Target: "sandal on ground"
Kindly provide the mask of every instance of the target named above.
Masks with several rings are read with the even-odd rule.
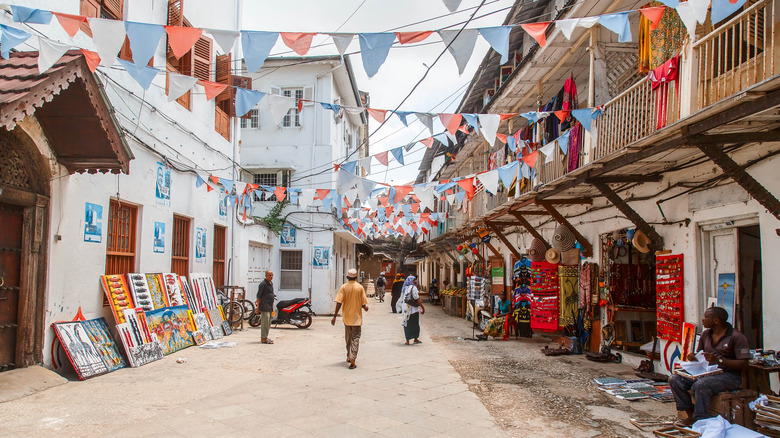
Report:
[[[410,345],[410,342],[407,340],[405,343],[405,345]]]
[[[423,342],[418,339],[416,340],[414,340],[414,344],[420,344]]]
[[[355,364],[354,360],[349,360],[350,365],[349,366],[348,368],[350,369],[354,369],[356,368],[356,364]]]
[[[265,339],[267,340],[261,340],[261,343],[266,344],[274,344],[274,341],[270,339]]]

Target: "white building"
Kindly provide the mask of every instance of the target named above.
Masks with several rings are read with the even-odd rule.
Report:
[[[263,99],[242,123],[241,165],[244,170],[243,181],[270,187],[286,187],[301,190],[297,194],[312,196],[311,190],[336,189],[335,165],[367,156],[366,112],[333,111],[322,106],[318,102],[354,107],[364,106],[365,94],[359,93],[349,59],[328,56],[318,57],[268,59],[260,70],[251,75],[253,89],[267,93],[314,101],[302,103],[301,111],[292,106],[279,125],[272,118],[268,99]],[[288,228],[282,236],[273,238],[273,248],[269,248],[272,268],[275,274],[277,299],[311,297],[315,313],[332,312],[336,292],[346,279],[346,271],[356,266],[355,244],[362,242],[345,228],[335,202],[330,208],[323,206],[322,200],[315,200],[309,207],[294,203],[284,208],[280,216],[296,229],[293,235]],[[254,216],[263,218],[277,203],[277,197],[266,192],[254,205]],[[249,279],[248,289],[254,290],[263,277],[263,272],[250,268],[256,275]]]
[[[0,204],[3,247],[13,248],[18,257],[0,259],[5,285],[0,295],[10,305],[0,308],[0,320],[14,326],[0,329],[0,370],[40,363],[50,366],[53,338],[52,322],[74,319],[79,309],[87,319],[103,316],[111,326],[114,322],[98,280],[101,275],[134,272],[214,273],[216,284],[246,285],[251,248],[270,244],[271,235],[266,227],[243,220],[236,208],[219,208],[225,194],[196,187],[198,177],[208,179],[209,175],[236,181],[240,134],[239,121],[224,114],[232,105],[229,94],[208,102],[200,88],[171,103],[166,98],[166,75],[158,74],[146,91],[123,69],[99,67],[95,74],[90,73],[80,52],[71,52],[48,72],[48,79],[36,84],[37,67],[35,55],[0,62],[11,77],[0,84],[7,98],[0,100],[0,115],[7,130],[0,133]],[[30,2],[26,5],[65,13],[107,17],[146,23],[188,25],[186,18],[176,23],[181,2],[123,2],[63,0],[56,2]],[[152,62],[155,67],[194,75],[200,79],[230,83],[230,65],[221,64],[217,45],[204,34],[192,50],[178,61],[167,57],[165,37],[159,43]],[[32,25],[52,40],[71,41],[53,20],[52,25]],[[80,31],[73,40],[76,46],[91,49],[93,40]],[[238,14],[232,1],[213,10],[231,17]],[[31,88],[18,87],[18,80],[28,80]],[[11,98],[31,102],[24,108]],[[19,50],[35,50],[22,44]],[[243,184],[234,189],[241,193]]]

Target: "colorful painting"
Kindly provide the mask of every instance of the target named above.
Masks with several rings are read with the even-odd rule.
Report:
[[[211,335],[213,340],[222,339],[223,337],[223,330],[221,326],[214,326],[216,327],[211,327]]]
[[[180,281],[178,275],[171,273],[164,273],[162,276],[165,289],[168,306],[174,307],[188,304],[185,299],[182,293]]]
[[[232,330],[229,323],[227,321],[223,321],[222,323],[222,327],[225,334],[226,335],[230,335],[232,334]]]
[[[155,339],[152,339],[152,335],[148,334],[145,342],[143,336],[140,331],[140,326],[146,326],[145,317],[143,322],[133,318],[128,318],[128,320],[134,320],[136,328],[128,322],[116,326],[117,330],[131,367],[138,367],[150,362],[163,358],[162,344]]]
[[[682,348],[681,357],[687,361],[687,357],[689,353],[695,352],[695,325],[691,323],[685,322],[683,324],[681,336],[682,342]]]
[[[143,309],[145,311],[154,310],[154,307],[151,294],[149,288],[146,277],[142,274],[138,273],[127,274],[127,281],[135,307]]]
[[[153,309],[159,309],[168,306],[167,299],[167,294],[163,285],[162,274],[146,274],[147,285],[148,285],[153,305]]]
[[[205,314],[203,313],[192,313],[192,320],[194,321],[196,330],[202,332],[207,341],[212,339],[211,332],[211,327]]]
[[[314,251],[312,265],[313,269],[329,269],[329,246],[315,246]]]
[[[196,228],[195,243],[195,259],[196,263],[205,263],[206,259],[206,244],[207,232],[205,228],[200,228]]]
[[[198,307],[198,301],[193,293],[193,292],[186,277],[184,276],[179,276],[179,282],[183,295],[186,299],[188,305],[193,312],[199,312],[200,310]]]
[[[122,312],[126,309],[133,309],[134,306],[130,291],[124,277],[120,275],[105,275],[101,277],[101,283],[108,302],[113,312],[117,325],[125,322],[124,317]]]
[[[92,342],[88,333],[81,321],[53,323],[54,330],[64,349],[68,358],[74,369],[79,379],[82,380],[109,372],[109,369],[95,346]]]
[[[150,330],[162,344],[162,348],[165,355],[169,354],[182,349],[193,345],[192,336],[192,332],[195,330],[188,315],[188,309],[186,305],[168,307],[151,311],[146,314],[148,326]]]
[[[296,245],[297,229],[293,226],[289,224],[285,224],[280,235],[280,247],[294,248]]]
[[[734,320],[733,314],[735,309],[735,297],[734,290],[736,281],[734,273],[718,273],[717,300],[718,306],[722,307],[729,313],[728,322],[733,324]]]
[[[215,327],[221,327],[222,325],[223,320],[220,313],[219,309],[215,308],[211,309],[207,309],[207,313],[212,326]]]
[[[102,239],[102,214],[103,208],[101,205],[89,203],[85,203],[85,214],[84,237],[85,242],[101,243]]]
[[[171,168],[164,164],[158,162],[156,182],[155,195],[158,204],[165,205],[170,205],[171,196]]]
[[[195,342],[195,345],[199,346],[205,344],[207,341],[203,332],[199,330],[195,330],[197,331],[192,332],[193,341]]]
[[[108,368],[108,371],[111,372],[127,366],[123,357],[122,357],[103,317],[94,319],[83,322],[84,327],[87,332],[89,337]]]
[[[165,249],[165,223],[161,222],[154,222],[154,230],[153,251],[156,253],[164,253]]]
[[[190,279],[192,288],[192,294],[196,301],[197,308],[195,310],[199,311],[205,308],[209,309],[216,308],[217,305],[216,292],[213,280],[210,274],[200,273],[190,273]]]

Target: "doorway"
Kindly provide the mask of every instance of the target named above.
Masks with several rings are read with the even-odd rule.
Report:
[[[16,368],[15,360],[19,320],[19,294],[21,289],[22,235],[23,235],[24,211],[23,207],[0,203],[0,254],[0,371]]]

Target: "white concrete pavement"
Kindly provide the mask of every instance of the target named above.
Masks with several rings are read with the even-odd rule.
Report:
[[[140,368],[121,370],[82,382],[74,381],[16,400],[0,404],[0,436],[41,436],[188,437],[313,436],[446,437],[488,437],[505,435],[476,395],[471,392],[437,345],[430,341],[424,316],[420,345],[404,345],[399,316],[389,312],[389,304],[369,301],[370,310],[365,316],[357,369],[346,369],[343,327],[339,319],[335,327],[330,325],[330,317],[317,317],[310,329],[284,328],[272,329],[270,337],[277,342],[272,346],[259,343],[259,329],[248,329],[223,339],[239,343],[235,348],[208,350],[192,347]],[[186,358],[186,363],[176,363],[178,357]]]

